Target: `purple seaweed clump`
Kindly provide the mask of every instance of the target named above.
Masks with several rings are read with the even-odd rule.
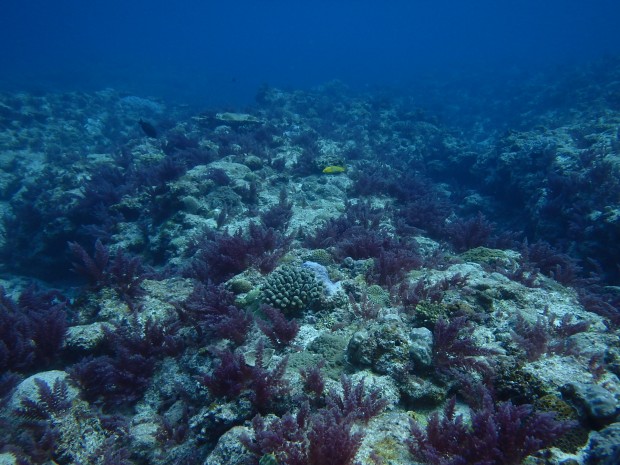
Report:
[[[231,181],[230,177],[228,175],[225,170],[218,168],[209,168],[207,175],[207,179],[211,180],[218,186],[226,186],[230,185]]]
[[[372,269],[368,272],[367,277],[370,282],[375,282],[381,285],[390,286],[396,285],[404,278],[405,274],[413,269],[418,269],[422,263],[421,257],[418,253],[417,243],[413,242],[396,241],[391,244],[389,248],[382,251],[379,256],[375,257]]]
[[[455,370],[460,371],[476,371],[482,374],[491,374],[492,366],[485,356],[483,360],[479,356],[496,354],[495,351],[479,347],[475,342],[472,336],[475,329],[466,317],[458,317],[448,321],[442,318],[436,322],[433,333],[433,365],[440,374]]]
[[[59,419],[65,416],[72,405],[69,395],[69,387],[64,380],[56,379],[51,387],[42,378],[33,378],[36,386],[36,395],[21,397],[20,406],[15,409],[15,415],[20,420],[16,423],[11,421],[11,427],[7,424],[0,424],[2,431],[2,439],[0,439],[0,449],[4,452],[9,452],[15,456],[15,463],[23,464],[38,463],[51,463],[58,460],[62,453],[59,446],[62,438],[62,430],[59,426]]]
[[[403,281],[395,290],[395,299],[401,308],[406,312],[414,312],[420,302],[438,303],[442,300],[445,293],[454,289],[463,289],[467,283],[468,275],[464,275],[457,273],[450,277],[446,277],[434,283],[429,283],[424,279],[420,279],[414,284],[408,281]]]
[[[513,339],[524,353],[527,360],[533,361],[538,359],[547,352],[565,354],[569,354],[573,348],[570,336],[589,330],[590,325],[588,321],[578,321],[573,323],[574,315],[567,313],[558,321],[558,316],[546,310],[544,316],[539,316],[535,324],[526,320],[521,313],[517,313],[512,334]]]
[[[557,250],[548,243],[544,241],[538,241],[532,244],[525,241],[521,248],[521,261],[523,268],[536,270],[544,275],[552,278],[564,285],[579,285],[584,284],[585,280],[581,277],[582,268],[578,265],[577,260],[568,255]]]
[[[368,279],[373,282],[388,285],[395,284],[402,278],[404,274],[412,269],[417,268],[423,263],[418,251],[418,247],[415,241],[400,240],[393,237],[382,230],[370,230],[360,226],[352,226],[343,231],[338,233],[338,238],[332,239],[336,258],[341,260],[348,257],[358,260],[373,258],[373,268],[368,273]]]
[[[595,313],[609,320],[609,323],[606,323],[607,326],[620,326],[620,296],[616,293],[609,292],[602,290],[602,286],[593,286],[593,291],[587,288],[578,289],[578,295],[580,304],[588,311]]]
[[[543,354],[547,353],[550,336],[549,331],[548,322],[543,317],[539,317],[535,323],[528,322],[521,313],[517,313],[514,326],[514,330],[511,333],[512,338],[524,353],[527,360],[532,361],[539,359]]]
[[[81,388],[85,399],[90,402],[101,401],[107,406],[132,404],[140,399],[150,384],[150,379],[154,372],[155,360],[136,354],[123,354],[116,357],[104,356],[85,359],[73,366],[69,372],[71,376]]]
[[[261,331],[266,335],[276,348],[282,348],[291,343],[296,337],[299,330],[299,324],[294,320],[288,320],[282,312],[276,308],[263,304],[260,309],[261,313],[268,319],[264,320],[258,319],[257,323]]]
[[[307,441],[306,431],[309,421],[308,417],[309,413],[308,408],[304,406],[295,416],[288,414],[274,420],[267,424],[262,416],[257,415],[253,418],[252,423],[254,434],[253,439],[248,434],[241,436],[241,441],[246,449],[251,453],[251,458],[248,462],[252,465],[259,465],[264,456],[272,456],[279,465],[307,465]]]
[[[403,277],[404,273],[421,266],[423,260],[418,252],[418,244],[413,240],[399,239],[380,227],[383,214],[381,210],[371,207],[369,203],[360,202],[356,204],[347,203],[345,213],[338,218],[329,220],[316,230],[314,236],[309,236],[304,239],[305,246],[312,248],[334,247],[334,256],[340,260],[350,257],[357,260],[373,259],[373,266],[367,276],[370,281],[384,285],[394,285]]]
[[[307,456],[307,464],[312,465],[351,465],[363,439],[363,433],[359,431],[353,431],[354,424],[351,418],[342,415],[336,408],[318,410],[312,417],[311,424],[307,436],[308,441]]]
[[[431,415],[424,431],[416,422],[411,422],[411,438],[408,442],[409,449],[415,459],[433,465],[459,465],[463,464],[496,465],[519,465],[526,456],[547,447],[570,428],[574,423],[555,420],[555,414],[535,412],[530,404],[515,405],[510,402],[495,403],[487,391],[484,396],[482,408],[470,412],[470,422],[455,413],[456,400],[454,396],[447,404],[441,417],[437,412]]]
[[[263,273],[267,273],[275,269],[279,260],[289,248],[292,238],[284,235],[277,230],[254,223],[250,223],[246,234],[240,229],[234,234],[209,231],[197,246],[198,250],[185,274],[202,282],[212,281],[218,284],[223,282],[253,266]]]
[[[264,418],[258,415],[253,419],[254,440],[247,436],[242,437],[243,444],[252,454],[252,463],[257,464],[265,455],[271,455],[282,465],[351,465],[363,438],[363,432],[353,430],[358,422],[366,423],[384,409],[387,403],[380,395],[380,389],[375,389],[366,395],[364,380],[354,385],[349,377],[343,375],[341,379],[344,394],[340,395],[331,390],[326,399],[326,406],[311,414],[309,403],[304,403],[296,415],[287,414],[272,421],[267,425]],[[322,379],[317,379],[317,387],[323,388]],[[314,389],[317,399],[320,395],[319,389]]]
[[[306,367],[300,369],[300,375],[303,381],[304,390],[305,394],[310,395],[312,403],[316,403],[320,401],[324,392],[326,383],[325,376],[322,371],[322,369],[325,365],[325,360],[321,360],[319,363]]]
[[[47,367],[53,362],[61,350],[67,332],[66,300],[58,292],[38,293],[32,285],[22,293],[16,302],[7,295],[2,287],[0,287],[0,370],[25,371],[37,367]]]
[[[292,217],[293,213],[292,209],[293,203],[289,201],[286,190],[282,189],[279,194],[279,200],[278,204],[274,205],[268,210],[261,213],[261,222],[268,228],[272,228],[279,231],[284,232],[288,226]]]
[[[116,250],[112,259],[110,249],[99,240],[95,241],[95,250],[92,256],[80,245],[74,242],[69,242],[69,248],[75,259],[73,270],[87,278],[92,289],[97,290],[107,287],[112,288],[122,300],[131,306],[135,298],[143,294],[141,283],[147,278],[140,257],[129,255],[120,248]]]
[[[21,379],[19,376],[14,373],[8,372],[3,372],[0,376],[0,408],[4,408],[11,398],[14,388],[17,386]],[[2,424],[0,421],[0,425]]]
[[[200,337],[207,336],[213,338],[221,338],[228,339],[239,345],[244,342],[253,320],[252,316],[246,311],[236,306],[234,294],[228,291],[221,285],[217,286],[212,284],[205,285],[198,283],[192,292],[183,302],[176,305],[180,318],[187,321],[194,326]]]
[[[206,387],[213,396],[230,400],[237,398],[247,386],[251,377],[251,368],[246,362],[245,357],[241,354],[229,351],[222,351],[217,354],[219,358],[219,364],[212,370],[211,374],[206,374],[199,377],[200,383]]]
[[[264,418],[258,415],[252,421],[254,435],[253,439],[246,435],[242,437],[242,442],[252,455],[250,463],[254,465],[261,463],[261,459],[266,456],[272,456],[279,465],[351,465],[360,446],[363,438],[363,433],[353,431],[354,423],[335,408],[328,409],[324,408],[310,416],[308,405],[304,405],[295,416],[288,414],[274,420],[267,425]]]
[[[49,419],[53,416],[62,414],[71,407],[71,402],[68,398],[69,388],[66,382],[58,377],[51,388],[42,378],[35,378],[34,381],[37,387],[37,399],[25,397],[21,399],[21,405],[17,410],[17,414],[21,417],[31,421],[40,421]]]
[[[437,188],[435,183],[427,179],[410,175],[403,179],[398,179],[395,184],[393,194],[399,201],[401,206],[397,213],[397,231],[401,234],[406,234],[415,231],[426,231],[433,237],[443,237],[445,233],[446,221],[453,208],[445,193]]]
[[[261,339],[257,346],[254,366],[250,366],[243,355],[229,351],[220,351],[219,356],[220,360],[218,365],[213,369],[212,373],[201,376],[198,380],[216,397],[223,397],[229,400],[233,400],[242,394],[247,395],[257,413],[265,414],[270,411],[276,400],[281,399],[289,393],[289,386],[284,377],[289,358],[284,358],[271,369],[266,369],[264,361],[264,343]]]
[[[94,251],[92,256],[79,244],[75,242],[69,242],[68,246],[75,259],[73,263],[73,270],[87,279],[92,289],[97,290],[101,289],[107,285],[109,280],[107,273],[107,269],[110,258],[110,251],[99,239],[95,242]]]
[[[352,422],[361,420],[363,423],[367,423],[374,417],[383,411],[387,405],[387,400],[381,397],[380,389],[376,388],[367,393],[365,391],[365,383],[364,379],[353,385],[352,379],[345,375],[341,375],[341,384],[343,391],[342,397],[333,390],[328,393],[326,400],[327,406],[333,410],[337,410],[343,416],[347,418]]]
[[[479,212],[477,216],[466,220],[460,218],[452,222],[446,226],[446,233],[449,240],[457,251],[462,252],[477,247],[490,245],[490,241],[495,225],[491,222],[487,220],[483,214]]]
[[[344,234],[351,235],[350,230],[354,228],[361,230],[377,231],[381,221],[385,215],[384,210],[372,207],[370,202],[364,202],[352,203],[347,201],[345,204],[345,212],[337,218],[331,218],[323,222],[313,235],[304,237],[304,245],[309,248],[323,248],[332,246],[340,242]]]
[[[69,373],[81,388],[85,397],[89,402],[102,401],[107,406],[131,404],[139,400],[150,384],[157,361],[166,356],[178,355],[183,348],[183,344],[176,336],[176,332],[179,328],[176,323],[156,324],[148,321],[142,329],[135,325],[125,328],[105,329],[106,341],[112,354],[86,358],[72,366]]]

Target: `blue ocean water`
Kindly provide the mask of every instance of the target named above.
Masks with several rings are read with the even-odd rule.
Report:
[[[514,71],[532,72],[569,63],[589,61],[620,51],[618,24],[620,4],[613,0],[490,1],[400,0],[385,2],[358,0],[300,2],[282,0],[217,2],[182,0],[89,1],[65,0],[56,2],[4,0],[0,17],[0,89],[43,90],[95,90],[110,87],[123,91],[200,105],[219,104],[240,106],[252,103],[256,90],[261,84],[302,90],[337,78],[354,87],[390,86],[408,90],[421,79],[435,79],[467,73]]]

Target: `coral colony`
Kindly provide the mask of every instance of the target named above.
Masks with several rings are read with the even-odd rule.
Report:
[[[475,112],[462,121],[448,112],[441,118],[404,97],[352,92],[336,82],[305,93],[262,88],[256,106],[245,113],[199,113],[112,91],[90,94],[0,94],[0,135],[3,144],[0,317],[0,462],[9,464],[390,465],[418,463],[435,465],[598,464],[620,464],[620,294],[619,290],[620,110],[617,87],[620,62],[609,61],[558,80],[551,89],[515,85],[509,92],[522,106],[517,124],[508,106],[481,105],[496,114],[497,126],[480,135]],[[500,90],[487,89],[488,102],[506,101]],[[96,131],[79,123],[85,114],[98,123]],[[551,99],[547,92],[571,94],[572,99]]]

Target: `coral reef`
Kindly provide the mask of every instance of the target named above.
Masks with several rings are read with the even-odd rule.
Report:
[[[620,386],[620,314],[618,225],[620,216],[618,62],[613,60],[547,80],[550,87],[526,81],[460,95],[449,86],[433,89],[437,104],[421,109],[404,95],[351,90],[336,82],[301,92],[262,87],[255,107],[240,112],[208,110],[203,113],[113,91],[57,94],[0,93],[0,265],[0,461],[11,463],[169,464],[394,465],[412,462],[518,464],[531,454],[551,465],[617,463]],[[471,107],[467,116],[453,109]]]

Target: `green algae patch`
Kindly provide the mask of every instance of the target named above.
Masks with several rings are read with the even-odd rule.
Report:
[[[477,247],[464,252],[458,256],[465,262],[471,262],[480,264],[497,265],[507,266],[513,264],[515,260],[514,252],[510,253],[511,252],[499,249],[494,249],[483,247]]]

